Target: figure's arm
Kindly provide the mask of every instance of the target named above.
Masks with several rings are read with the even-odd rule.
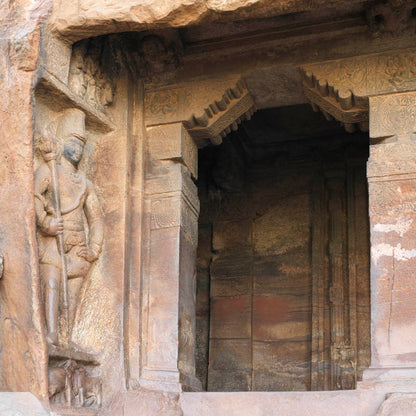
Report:
[[[50,184],[50,173],[48,165],[44,164],[39,167],[35,173],[34,184],[35,203],[36,221],[38,228],[47,235],[54,236],[63,233],[63,223],[62,219],[58,219],[53,215],[55,214],[53,209],[49,204],[45,197],[45,196]]]
[[[78,255],[85,258],[87,261],[92,262],[98,259],[98,257],[101,252],[103,243],[104,231],[104,226],[103,217],[99,201],[94,188],[91,182],[87,181],[87,194],[84,206],[84,210],[89,227],[89,248],[82,248],[78,251]]]

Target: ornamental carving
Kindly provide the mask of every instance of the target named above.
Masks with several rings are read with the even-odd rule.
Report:
[[[146,91],[145,102],[146,125],[151,126],[161,124],[182,122],[198,145],[203,146],[209,141],[216,145],[221,144],[224,137],[232,131],[236,131],[243,120],[250,119],[256,109],[253,99],[244,82],[239,78],[224,80],[195,82],[186,87],[173,86],[169,88],[163,88]]]
[[[104,225],[101,208],[94,186],[78,168],[82,158],[87,136],[85,129],[85,113],[75,108],[69,108],[61,114],[55,131],[52,125],[40,133],[39,148],[44,160],[35,173],[34,187],[36,220],[39,249],[39,265],[42,290],[42,298],[46,321],[46,340],[48,345],[49,365],[49,396],[51,403],[68,408],[74,407],[100,407],[102,402],[101,391],[101,380],[92,374],[92,367],[99,364],[95,355],[85,351],[71,339],[76,319],[76,312],[79,305],[82,284],[89,279],[90,272],[101,253],[104,234]],[[58,143],[63,143],[62,155],[58,150]]]
[[[364,131],[368,130],[369,97],[397,92],[404,92],[416,89],[416,48],[387,53],[370,55],[306,65],[301,67],[303,82],[304,93],[315,111],[321,111],[328,120],[334,118],[342,123],[348,132],[353,132],[359,129]]]
[[[102,45],[96,44],[92,41],[83,41],[74,46],[70,65],[69,74],[68,86],[71,91],[76,97],[80,98],[88,104],[97,109],[103,111],[113,103],[114,87],[103,62],[105,50],[104,52]]]

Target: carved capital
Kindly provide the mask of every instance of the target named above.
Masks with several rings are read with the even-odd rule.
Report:
[[[147,134],[148,138],[150,158],[153,160],[165,160],[178,161],[188,168],[192,176],[197,179],[198,175],[198,157],[196,144],[188,132],[184,127],[182,123],[175,123],[173,124],[169,124],[151,127],[147,128]]]
[[[393,136],[409,135],[416,132],[416,92],[400,93],[370,97],[370,136],[374,138]]]
[[[378,139],[370,148],[370,156],[367,168],[367,175],[370,181],[385,181],[396,175],[401,175],[414,176],[416,172],[416,143],[415,139],[416,127],[416,92],[409,93],[400,93],[385,95],[374,97],[370,97],[370,137]]]
[[[227,134],[236,129],[243,120],[251,118],[255,110],[254,102],[243,81],[239,77],[225,80],[207,80],[189,83],[185,86],[175,86],[147,91],[145,102],[146,126],[151,126],[170,123],[182,122],[198,145],[203,146],[209,141],[218,145]]]
[[[334,118],[344,124],[347,131],[352,132],[358,128],[364,131],[368,131],[369,107],[369,98],[377,95],[411,91],[416,90],[416,48],[386,53],[362,56],[339,60],[305,65],[301,67],[304,91],[306,96],[316,111],[320,110],[329,119]]]

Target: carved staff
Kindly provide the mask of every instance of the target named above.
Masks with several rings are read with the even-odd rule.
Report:
[[[54,206],[55,217],[58,221],[62,221],[60,201],[59,184],[57,170],[57,155],[56,151],[57,143],[57,138],[52,132],[50,127],[48,130],[43,133],[41,148],[42,154],[45,161],[49,167],[51,174],[52,195]],[[68,346],[69,340],[69,320],[68,291],[67,268],[64,246],[63,233],[58,233],[56,237],[61,260],[62,299],[62,305],[61,309],[63,317],[63,332],[64,346]]]

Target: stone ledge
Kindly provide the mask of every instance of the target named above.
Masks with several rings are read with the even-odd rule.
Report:
[[[53,75],[49,73],[46,69],[42,68],[39,72],[39,78],[36,87],[36,93],[38,97],[46,96],[49,102],[51,102],[58,107],[66,108],[75,107],[85,112],[87,125],[105,133],[111,132],[115,129],[115,125],[106,114],[93,107],[71,92],[65,84]]]
[[[263,392],[209,393],[182,393],[179,403],[185,416],[203,415],[208,416],[239,416],[244,415],[307,416],[374,416],[386,397],[386,391],[346,391],[304,392]]]

